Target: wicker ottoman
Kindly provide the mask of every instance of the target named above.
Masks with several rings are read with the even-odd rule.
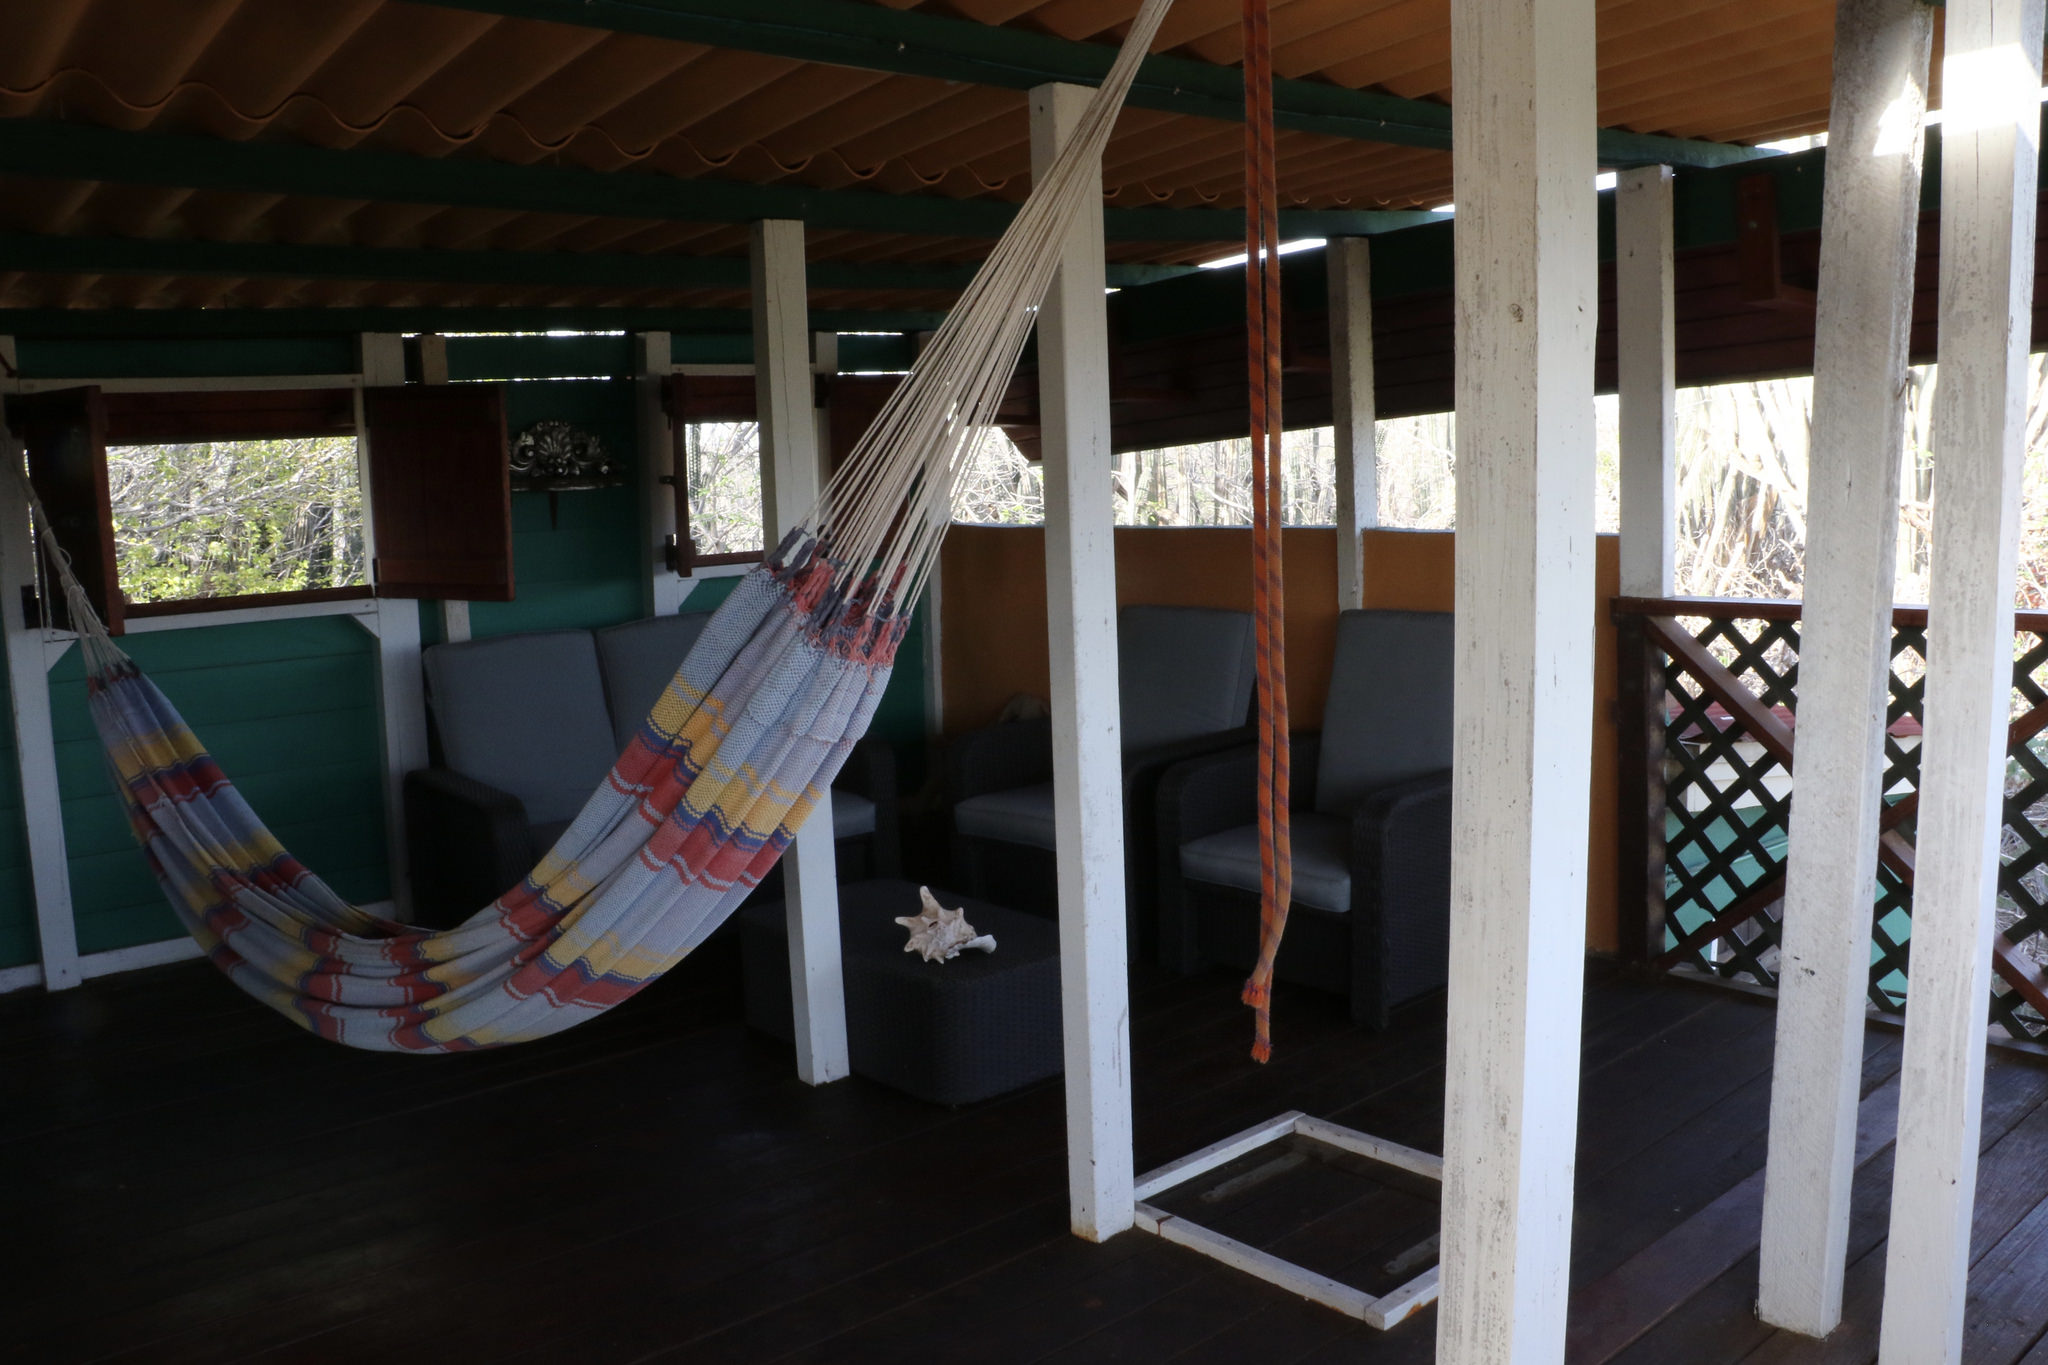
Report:
[[[964,907],[969,923],[998,940],[996,953],[971,952],[937,964],[903,950],[907,932],[892,919],[919,911],[917,884],[877,879],[840,887],[842,953],[851,1067],[856,1073],[932,1103],[955,1105],[981,1100],[1057,1074],[1063,1069],[1057,926],[1048,920],[942,891],[935,892],[947,908]],[[784,903],[777,901],[750,906],[740,914],[748,1024],[786,1042],[794,1037]]]

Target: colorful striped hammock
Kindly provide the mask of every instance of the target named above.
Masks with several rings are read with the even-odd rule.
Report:
[[[1110,71],[1070,138],[913,369],[811,511],[720,608],[603,784],[523,882],[451,930],[414,929],[352,907],[292,856],[263,825],[161,692],[108,638],[29,488],[51,576],[65,595],[86,656],[91,712],[139,841],[182,924],[235,984],[309,1030],[348,1046],[385,1051],[454,1052],[533,1039],[561,1031],[634,995],[700,944],[774,865],[867,727],[889,678],[893,656],[949,523],[954,483],[988,433],[1070,231],[1083,212],[1100,211],[1098,160],[1123,98],[1171,0],[1147,0]]]

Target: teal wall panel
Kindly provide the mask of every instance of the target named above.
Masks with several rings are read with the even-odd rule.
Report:
[[[639,550],[641,535],[637,487],[631,472],[623,486],[553,495],[527,492],[513,494],[514,602],[472,604],[471,631],[476,638],[530,630],[598,627],[637,618],[643,611]],[[559,380],[507,385],[507,428],[513,436],[540,419],[562,420],[595,434],[630,471],[637,458],[635,385],[628,380]]]
[[[381,740],[374,641],[349,619],[325,617],[257,624],[209,627],[129,636],[122,645],[165,693],[267,825],[291,851],[348,899],[371,902],[389,896],[382,805]],[[82,660],[75,648],[51,671],[52,721],[79,949],[89,953],[176,937],[181,932],[129,831],[122,805],[114,795],[86,706]]]

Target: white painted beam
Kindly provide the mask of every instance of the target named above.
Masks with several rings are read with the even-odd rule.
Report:
[[[374,617],[356,617],[377,636],[380,723],[384,754],[386,834],[392,896],[403,920],[411,917],[415,908],[410,885],[408,839],[404,817],[403,784],[406,773],[429,766],[429,754],[419,604],[413,599],[379,598]],[[482,907],[460,907],[464,915]]]
[[[670,417],[664,409],[664,398],[674,371],[670,332],[645,332],[635,336],[637,428],[643,529],[643,610],[650,616],[675,614],[690,586],[669,566],[670,542],[678,533],[673,487],[661,482],[664,476],[686,480],[688,470],[675,467],[675,443]]]
[[[44,629],[24,620],[24,590],[37,584],[31,513],[14,472],[23,466],[23,446],[0,426],[0,456],[9,467],[0,473],[0,617],[4,617],[4,634],[15,745],[39,941],[41,981],[51,991],[75,987],[82,981],[54,745]]]
[[[1458,229],[1455,247],[1457,503],[1455,724],[1442,1278],[1437,1357],[1445,1365],[1562,1361],[1570,1252],[1584,942],[1594,619],[1594,326],[1597,313],[1594,0],[1451,0]]]
[[[1881,1365],[1961,1365],[1979,1143],[2012,667],[2014,591],[2026,425],[2038,172],[2043,0],[1950,0],[1944,22],[1940,367],[1933,432],[1940,496],[1936,501],[1914,899],[1914,931],[1882,1324]]]
[[[1669,597],[1674,591],[1674,527],[1676,506],[1674,236],[1671,167],[1649,166],[1621,171],[1617,177],[1615,204],[1616,232],[1617,371],[1619,394],[1619,587],[1624,596]]]
[[[753,224],[750,249],[757,405],[760,428],[765,544],[770,548],[811,510],[820,490],[821,459],[814,408],[802,222],[768,219]],[[849,1075],[831,797],[827,791],[781,860],[785,890],[798,1074],[808,1084],[821,1085]]]
[[[1331,364],[1331,395],[1335,450],[1338,609],[1362,608],[1364,604],[1363,530],[1378,526],[1376,450],[1376,404],[1370,283],[1370,238],[1337,238],[1327,242],[1326,258]]]
[[[1906,369],[1919,206],[1922,136],[1932,19],[1922,0],[1842,0],[1837,9],[1827,181],[1824,189],[1800,675],[1796,788],[1790,820],[1775,1061],[1762,1232],[1759,1313],[1767,1323],[1818,1338],[1840,1321],[1863,1041],[1880,799]]]
[[[1050,669],[1071,1227],[1079,1236],[1100,1242],[1133,1226],[1134,1212],[1121,760],[1116,615],[1104,248],[1099,215],[1082,215],[1062,248],[1061,265],[1038,316]],[[1091,91],[1068,84],[1046,84],[1029,92],[1033,176],[1043,175],[1065,140],[1073,134]]]

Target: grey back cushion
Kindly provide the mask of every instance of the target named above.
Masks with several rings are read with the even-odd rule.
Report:
[[[604,778],[617,754],[605,710],[596,649],[590,631],[577,630],[520,634],[430,647],[423,655],[432,707],[448,767],[520,798],[530,824],[541,825],[572,819]]]
[[[614,754],[622,753],[706,627],[711,613],[694,612],[660,616],[602,629],[595,634],[605,694],[611,720]]]
[[[1453,619],[1450,613],[1349,609],[1339,614],[1336,645],[1322,734],[1315,810],[1330,814],[1347,813],[1364,795],[1384,785],[1450,767],[1453,729]]]
[[[1252,619],[1247,612],[1201,607],[1137,605],[1122,608],[1118,622],[1121,727],[1123,751],[1132,753],[1244,725],[1255,680],[1255,652]]]

